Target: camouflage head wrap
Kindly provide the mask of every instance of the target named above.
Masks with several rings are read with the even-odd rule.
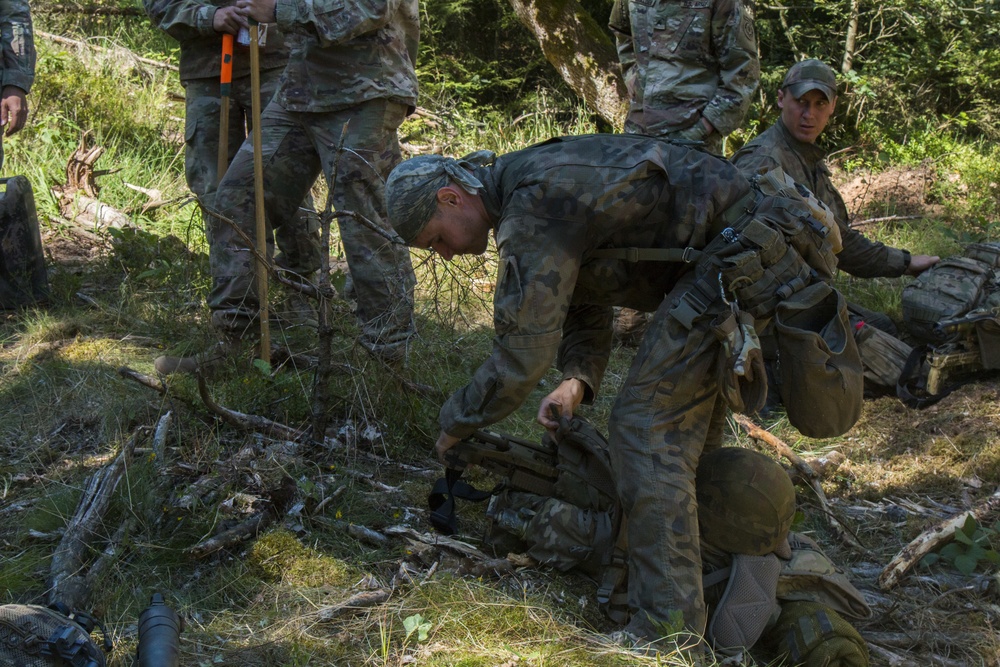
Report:
[[[470,154],[459,160],[438,155],[423,155],[406,160],[393,169],[386,183],[387,210],[390,223],[400,237],[409,245],[419,235],[436,210],[437,204],[436,195],[439,189],[453,182],[470,194],[478,194],[484,187],[482,183],[473,173],[474,167],[488,165],[496,158],[492,151],[482,150]]]

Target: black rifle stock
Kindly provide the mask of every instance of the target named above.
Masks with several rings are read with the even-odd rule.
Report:
[[[478,430],[470,437],[460,441],[444,454],[446,468],[463,471],[468,465],[477,465],[507,480],[507,486],[514,490],[544,495],[552,495],[557,475],[557,448],[550,438],[543,438],[542,444],[515,437]]]

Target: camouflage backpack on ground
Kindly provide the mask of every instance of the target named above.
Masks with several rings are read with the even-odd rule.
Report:
[[[966,247],[963,255],[942,260],[921,274],[903,290],[902,303],[904,326],[922,345],[914,348],[904,368],[896,391],[900,399],[912,407],[926,407],[947,395],[957,385],[946,386],[946,381],[957,376],[969,376],[985,370],[1000,370],[1000,243],[976,243]]]
[[[1000,243],[978,243],[967,246],[963,255],[944,259],[922,273],[903,290],[902,305],[904,323],[909,332],[919,341],[925,343],[943,343],[939,325],[944,322],[965,316],[973,311],[986,308],[995,311],[1000,304]]]
[[[34,605],[9,604],[0,606],[0,665],[15,667],[105,667],[105,655],[91,637],[91,632],[96,624],[95,619],[83,614],[69,614],[57,608]],[[110,643],[105,632],[104,651],[110,650]]]

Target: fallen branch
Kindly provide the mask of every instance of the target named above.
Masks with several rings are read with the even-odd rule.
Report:
[[[139,372],[124,366],[118,369],[118,374],[124,378],[132,380],[161,394],[167,394],[167,387],[156,378]]]
[[[184,550],[185,554],[195,558],[200,558],[248,539],[255,536],[264,528],[274,521],[274,513],[268,509],[233,527],[223,532]]]
[[[98,470],[89,478],[74,515],[67,524],[63,538],[53,554],[47,586],[49,604],[61,602],[72,608],[84,608],[90,595],[84,574],[85,561],[97,536],[104,516],[110,504],[114,492],[130,461],[137,443],[148,429],[143,426],[134,432],[114,461]]]
[[[199,372],[197,376],[199,392],[203,401],[210,411],[218,415],[229,424],[241,429],[259,432],[272,437],[295,441],[301,441],[306,437],[306,433],[302,431],[257,415],[250,415],[226,408],[216,403],[210,394],[204,377]]]
[[[751,438],[766,444],[779,454],[789,460],[797,471],[812,489],[831,527],[840,540],[860,553],[869,554],[868,550],[860,544],[856,537],[832,511],[822,488],[820,477],[816,469],[795,453],[788,445],[768,431],[756,424],[743,414],[733,414],[734,420],[743,427]]]
[[[886,566],[879,577],[878,582],[881,590],[887,590],[895,586],[903,575],[924,556],[954,537],[956,531],[961,528],[970,517],[980,520],[982,516],[1000,507],[1000,487],[991,496],[971,510],[962,513],[940,522],[922,533],[903,548]]]
[[[484,552],[466,543],[446,536],[428,533],[423,533],[407,526],[398,525],[385,528],[382,532],[387,535],[405,537],[421,543],[448,549],[461,555],[483,561],[491,559]]]
[[[128,49],[120,48],[109,48],[87,43],[38,30],[34,30],[34,34],[51,41],[76,48],[116,54],[125,54],[132,59],[138,62],[158,68],[176,72],[180,70],[178,67],[169,63],[154,60],[138,56]]]
[[[344,615],[357,613],[367,608],[386,602],[391,595],[391,590],[382,588],[376,590],[360,592],[352,596],[343,603],[320,609],[314,614],[318,622],[326,622]]]

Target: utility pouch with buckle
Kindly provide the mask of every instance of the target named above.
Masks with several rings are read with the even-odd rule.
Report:
[[[777,341],[779,390],[791,424],[807,437],[821,438],[839,436],[850,429],[860,416],[863,396],[863,369],[843,296],[825,283],[819,281],[778,304],[775,314],[775,328]]]

